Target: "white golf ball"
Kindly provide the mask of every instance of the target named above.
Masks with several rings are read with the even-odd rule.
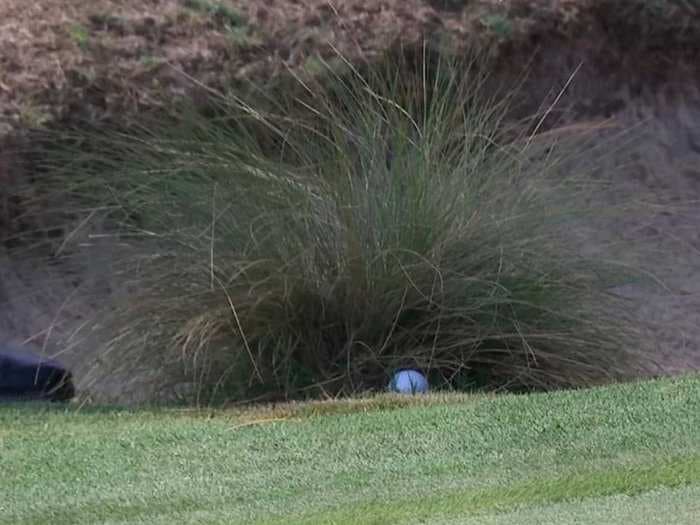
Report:
[[[393,377],[389,385],[391,391],[403,394],[409,394],[426,393],[428,390],[428,381],[422,373],[416,370],[410,369],[404,369],[396,372]]]

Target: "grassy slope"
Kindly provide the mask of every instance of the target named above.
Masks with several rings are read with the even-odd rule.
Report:
[[[250,415],[218,412],[208,416],[184,412],[82,411],[12,407],[0,409],[0,522],[69,524],[114,521],[133,523],[371,523],[417,523],[424,519],[441,523],[512,523],[515,515],[519,523],[582,523],[623,523],[666,519],[671,511],[676,523],[691,523],[700,488],[700,380],[689,377],[581,391],[527,396],[480,397],[435,405],[309,417],[291,411],[283,422],[267,411],[251,424]]]

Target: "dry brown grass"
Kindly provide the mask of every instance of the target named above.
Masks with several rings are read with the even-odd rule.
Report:
[[[0,8],[0,137],[28,128],[40,127],[59,117],[101,118],[159,107],[173,98],[186,94],[192,85],[178,69],[211,86],[221,86],[241,78],[270,78],[290,68],[304,67],[312,56],[332,54],[331,45],[345,57],[373,57],[398,40],[411,42],[427,34],[439,34],[456,44],[474,36],[495,50],[503,44],[523,48],[545,33],[557,38],[603,28],[614,38],[625,39],[625,32],[633,33],[630,43],[648,42],[650,46],[689,45],[700,42],[700,25],[692,22],[700,17],[700,7],[690,0],[630,0],[472,0],[466,10],[443,8],[460,5],[460,0],[98,0],[78,0],[2,0]],[[221,6],[242,14],[247,25],[230,32],[220,18],[188,6],[188,1]]]
[[[4,128],[41,125],[51,118],[69,111],[92,91],[99,90],[101,94],[92,93],[92,101],[101,98],[105,109],[123,106],[134,107],[163,102],[158,100],[183,91],[167,64],[185,68],[195,75],[201,67],[231,60],[236,63],[234,44],[208,15],[186,8],[179,0],[156,0],[149,2],[138,0],[99,0],[87,3],[81,0],[45,0],[35,3],[28,3],[21,0],[8,0],[0,4],[0,47],[2,51],[2,68],[6,73],[0,81],[0,110]]]
[[[160,106],[170,98],[184,94],[187,81],[178,69],[208,84],[221,85],[232,79],[252,75],[263,67],[270,76],[283,69],[303,63],[307,55],[317,50],[321,42],[334,42],[344,53],[360,41],[365,49],[379,49],[398,36],[407,34],[406,26],[413,24],[416,35],[435,13],[418,0],[382,3],[352,0],[335,9],[327,1],[309,1],[299,5],[287,0],[274,2],[206,1],[211,7],[220,4],[240,13],[250,22],[230,32],[225,22],[205,11],[194,9],[182,0],[99,0],[88,2],[81,0],[45,0],[30,4],[22,0],[6,0],[0,4],[0,68],[0,136],[27,127],[37,127],[74,110],[110,112]]]
[[[216,409],[193,408],[183,410],[183,412],[199,416],[216,417],[230,417],[236,424],[234,428],[277,421],[301,420],[319,416],[374,412],[380,410],[393,410],[405,408],[441,405],[459,405],[463,406],[467,403],[476,404],[492,398],[497,394],[483,393],[450,393],[443,392],[426,395],[410,396],[386,393],[350,398],[319,400],[308,400],[303,402],[293,401],[277,403],[249,404],[237,405]]]

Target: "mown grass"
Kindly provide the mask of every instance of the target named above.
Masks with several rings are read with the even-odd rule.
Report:
[[[700,479],[700,381],[697,376],[581,390],[540,394],[443,398],[428,406],[397,407],[341,414],[270,417],[266,408],[259,413],[215,410],[202,411],[91,409],[17,406],[0,408],[0,492],[0,523],[72,524],[109,522],[150,523],[504,523],[509,519],[525,523],[557,523],[614,523],[642,515],[651,522],[691,523]]]
[[[603,153],[587,144],[590,130],[541,130],[542,116],[521,127],[507,121],[508,102],[516,90],[494,91],[479,55],[459,63],[426,52],[408,60],[404,55],[387,69],[359,71],[340,56],[341,68],[329,66],[325,79],[297,78],[293,89],[247,99],[238,94],[215,94],[208,114],[188,110],[123,134],[98,132],[82,137],[82,147],[51,167],[52,196],[64,209],[85,211],[61,247],[64,251],[94,217],[100,217],[115,240],[116,285],[126,293],[88,325],[89,345],[101,344],[100,373],[114,374],[105,363],[115,364],[131,377],[143,370],[169,370],[170,377],[194,385],[189,401],[204,402],[232,398],[334,396],[384,388],[392,369],[409,366],[425,370],[436,387],[538,389],[589,385],[636,376],[649,360],[643,330],[629,314],[630,303],[608,292],[611,287],[642,275],[598,251],[596,256],[585,255],[572,231],[589,218],[624,213],[626,204],[611,210],[602,205],[606,184],[589,176],[590,159]],[[625,252],[636,252],[632,241],[620,240]]]

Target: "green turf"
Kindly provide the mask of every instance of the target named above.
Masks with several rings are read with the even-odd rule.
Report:
[[[660,489],[633,496],[622,494],[606,497],[549,505],[540,505],[528,507],[520,507],[513,511],[487,514],[475,518],[462,516],[432,521],[433,525],[455,525],[467,523],[475,525],[547,525],[592,524],[619,525],[642,524],[649,525],[697,525],[700,514],[700,486],[689,486],[676,489]]]
[[[445,397],[433,406],[407,407],[356,412],[304,417],[302,411],[287,414],[285,421],[261,411],[258,421],[239,413],[166,411],[90,410],[13,406],[0,409],[0,522],[70,524],[103,522],[118,523],[630,523],[641,522],[692,523],[700,486],[700,377],[690,377],[580,391],[524,396],[458,398],[459,404]]]

